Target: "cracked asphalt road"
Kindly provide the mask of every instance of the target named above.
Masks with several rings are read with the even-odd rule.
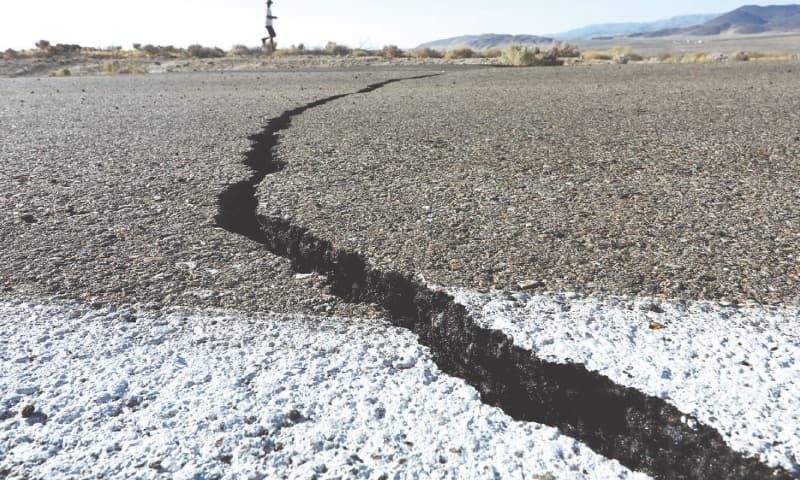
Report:
[[[100,303],[170,304],[235,308],[246,311],[369,313],[364,307],[342,305],[319,288],[316,277],[296,277],[285,260],[271,255],[258,245],[214,226],[217,196],[227,184],[249,177],[249,171],[240,161],[250,145],[248,137],[281,112],[324,96],[358,90],[366,84],[397,77],[398,71],[365,72],[196,74],[62,79],[17,79],[0,81],[0,127],[3,139],[0,149],[0,285],[4,296],[55,295]]]
[[[390,85],[379,91],[343,99],[301,114],[281,137],[278,155],[287,166],[259,186],[261,214],[286,217],[340,247],[359,250],[380,267],[420,273],[430,282],[451,285],[506,288],[525,282],[535,289],[779,303],[799,301],[798,224],[800,135],[796,63],[755,64],[598,66],[550,69],[450,69],[445,76]],[[342,304],[325,292],[316,276],[294,276],[286,262],[251,242],[213,226],[217,195],[228,184],[249,176],[241,160],[250,136],[283,111],[331,95],[356,91],[373,82],[432,72],[424,69],[397,69],[327,72],[191,74],[120,77],[4,80],[0,84],[0,287],[6,295],[55,295],[97,302],[171,304],[296,312],[370,314],[368,307]]]
[[[795,63],[741,63],[718,65],[645,65],[486,70],[450,73],[443,77],[394,85],[368,95],[328,104],[298,117],[280,144],[280,157],[288,166],[260,185],[263,214],[284,217],[341,247],[362,252],[381,269],[421,273],[427,281],[440,285],[516,289],[520,284],[537,291],[571,291],[774,304],[800,302],[800,115],[800,95],[796,88],[800,67]]]

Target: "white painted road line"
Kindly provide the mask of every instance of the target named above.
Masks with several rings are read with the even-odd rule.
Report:
[[[645,475],[633,473],[550,427],[513,421],[498,409],[481,403],[476,391],[460,380],[442,374],[413,334],[379,321],[268,316],[248,317],[229,312],[174,311],[151,313],[84,309],[70,304],[0,303],[0,469],[12,478],[24,475],[43,478],[136,477],[153,478],[164,472],[172,478],[233,478],[239,475],[298,478],[346,476],[350,478],[468,478],[647,479]]]
[[[501,330],[514,338],[515,344],[531,350],[544,359],[561,363],[584,363],[587,368],[607,376],[615,382],[661,398],[719,431],[731,447],[749,456],[756,456],[768,464],[800,473],[800,311],[799,307],[765,308],[731,308],[707,302],[698,302],[686,305],[641,299],[634,300],[611,297],[580,298],[573,294],[542,295],[490,293],[486,294],[465,290],[453,290],[456,301],[465,305],[482,326]]]

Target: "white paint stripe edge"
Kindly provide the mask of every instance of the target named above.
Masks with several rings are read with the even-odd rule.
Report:
[[[183,310],[161,313],[96,310],[55,303],[0,302],[0,410],[14,415],[0,421],[0,469],[41,478],[136,477],[157,478],[157,468],[175,479],[251,476],[302,478],[312,477],[378,478],[385,473],[390,478],[533,478],[645,480],[648,476],[632,472],[552,428],[532,423],[515,422],[498,409],[482,404],[476,391],[461,380],[442,374],[412,333],[375,320],[326,319],[267,315],[250,317],[234,312]],[[46,423],[27,422],[18,413],[29,403],[48,415]],[[296,424],[286,418],[293,408],[305,418]]]
[[[734,308],[709,302],[676,303],[649,299],[633,299],[608,296],[581,298],[574,294],[531,295],[526,293],[480,292],[462,289],[449,289],[457,302],[465,305],[481,326],[500,330],[514,338],[515,344],[531,350],[544,359],[562,363],[584,363],[587,368],[607,376],[615,382],[667,400],[681,410],[718,430],[732,448],[749,456],[756,456],[771,466],[780,466],[800,474],[800,307],[758,307]]]

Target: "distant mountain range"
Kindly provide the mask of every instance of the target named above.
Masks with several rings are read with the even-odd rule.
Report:
[[[613,37],[626,36],[639,33],[691,27],[702,24],[719,16],[719,14],[699,14],[697,15],[691,15],[679,16],[668,19],[651,22],[629,23],[616,23],[596,24],[587,26],[564,32],[547,35],[551,37],[561,40],[586,40],[598,37]]]
[[[773,32],[791,32],[800,31],[800,5],[775,5],[771,6],[744,6],[725,14],[716,17],[699,25],[682,28],[670,28],[649,32],[643,32],[631,35],[641,37],[656,37],[676,35],[697,36],[706,36],[719,35],[724,33],[742,35]]]
[[[504,48],[510,45],[548,45],[555,40],[576,41],[597,38],[622,37],[659,37],[676,35],[693,36],[708,36],[724,34],[737,34],[742,35],[772,32],[800,32],[800,5],[774,5],[770,6],[744,6],[725,14],[687,15],[653,22],[633,23],[615,23],[591,25],[561,33],[544,36],[491,34],[461,36],[424,43],[417,48],[429,48],[443,51],[459,47],[468,47],[478,51],[490,48]]]
[[[449,50],[460,47],[468,47],[474,50],[483,50],[491,48],[503,48],[513,45],[526,45],[530,46],[539,45],[550,45],[554,40],[553,38],[533,35],[484,34],[480,35],[469,35],[450,38],[424,43],[418,46],[417,49],[428,48],[443,51]]]

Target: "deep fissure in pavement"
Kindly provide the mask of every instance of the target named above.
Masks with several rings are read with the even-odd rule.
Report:
[[[376,83],[354,93],[331,96],[288,111],[269,121],[262,131],[249,138],[254,142],[244,161],[254,172],[250,179],[228,186],[219,196],[219,210],[215,220],[219,226],[265,245],[271,253],[288,258],[294,270],[303,273],[316,272],[327,276],[332,293],[349,302],[378,304],[384,308],[393,324],[411,330],[430,351],[434,361],[443,372],[463,379],[478,390],[483,402],[500,408],[515,420],[536,422],[556,427],[607,457],[614,459],[631,469],[645,472],[659,479],[792,479],[792,475],[781,468],[772,468],[732,450],[717,431],[690,418],[663,400],[618,384],[580,364],[560,364],[539,359],[530,351],[514,345],[513,340],[502,332],[479,326],[464,308],[444,292],[432,290],[408,274],[376,270],[359,254],[335,248],[332,244],[283,219],[257,215],[256,186],[269,174],[281,169],[273,149],[278,145],[278,132],[290,128],[293,117],[313,108],[347,96],[370,92],[392,83],[434,76],[423,75]]]

